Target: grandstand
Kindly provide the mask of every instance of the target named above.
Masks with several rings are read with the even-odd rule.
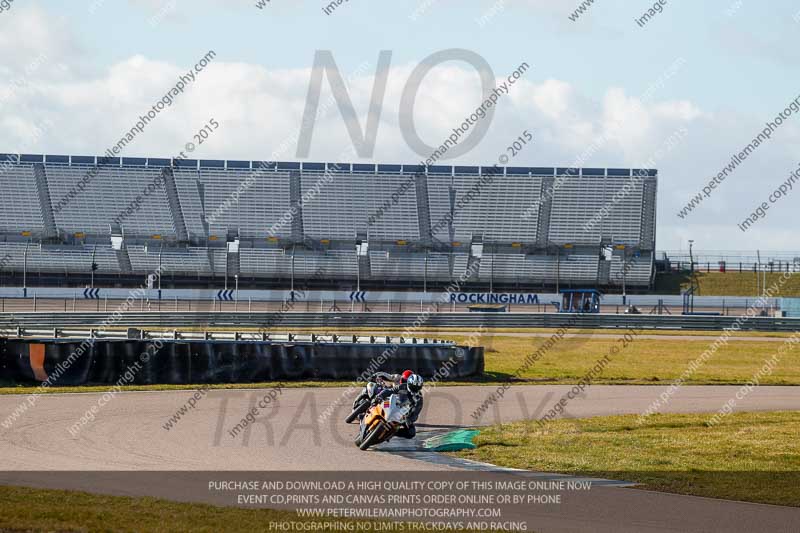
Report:
[[[18,282],[21,272],[32,282],[82,283],[95,265],[94,275],[112,284],[138,283],[158,266],[172,284],[218,284],[221,278],[237,276],[241,282],[262,286],[285,286],[287,280],[314,279],[315,286],[408,288],[443,286],[470,271],[469,288],[537,289],[555,287],[650,287],[653,279],[657,174],[656,170],[518,167],[436,166],[279,162],[8,154],[0,178],[3,195],[0,216],[0,283]],[[587,222],[601,212],[605,215],[587,227]]]

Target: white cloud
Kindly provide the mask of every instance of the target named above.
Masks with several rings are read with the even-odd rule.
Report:
[[[0,75],[3,79],[8,76],[24,74],[31,64],[38,61],[42,57],[46,58],[47,68],[40,69],[38,77],[62,76],[67,64],[82,52],[69,27],[68,22],[61,18],[57,18],[35,5],[15,5],[13,9],[0,16],[0,56],[2,60]]]
[[[785,249],[794,234],[781,228],[792,227],[792,198],[771,210],[768,218],[742,237],[735,228],[757,200],[767,195],[795,165],[794,147],[800,138],[800,130],[792,119],[774,134],[774,139],[757,150],[685,223],[674,214],[760,130],[768,117],[755,117],[714,109],[702,109],[689,99],[662,100],[657,90],[644,105],[625,88],[608,87],[600,99],[592,99],[568,80],[538,80],[535,66],[500,100],[489,133],[475,150],[453,163],[493,164],[506,147],[527,128],[536,140],[509,164],[543,166],[569,165],[601,135],[616,131],[584,164],[588,166],[628,167],[646,162],[677,128],[686,127],[689,136],[659,162],[659,247],[675,248],[688,234],[709,247],[741,248],[771,245]],[[85,154],[102,153],[117,141],[185,72],[184,67],[136,54],[97,73],[76,75],[85,70],[79,44],[63,25],[32,6],[13,12],[16,25],[0,18],[0,50],[7,58],[0,93],[0,151],[23,149],[33,152]],[[310,76],[310,68],[270,70],[263,66],[216,60],[122,154],[172,157],[213,117],[221,128],[192,155],[205,158],[267,159],[282,145],[279,159],[295,160],[296,133],[303,115]],[[430,145],[440,144],[481,102],[478,77],[472,68],[447,62],[429,73],[418,92],[414,116],[419,135]],[[421,159],[407,147],[398,128],[399,100],[414,64],[396,64],[391,68],[374,157],[376,161],[412,163]],[[332,105],[325,116],[318,118],[311,146],[311,160],[334,160],[352,144],[337,107]],[[348,84],[363,129],[373,86],[374,63]],[[46,55],[48,64],[27,74],[24,85],[8,92],[34,58]],[[55,125],[39,135],[33,133],[45,118]],[[322,104],[330,97],[328,82],[323,83]],[[162,3],[143,2],[150,11]]]

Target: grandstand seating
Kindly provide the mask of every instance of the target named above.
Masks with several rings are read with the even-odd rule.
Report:
[[[357,276],[358,264],[356,255],[354,251],[334,251],[323,253],[298,252],[294,254],[294,276],[299,277],[313,277],[316,271],[324,272],[325,279],[336,278],[349,278]],[[272,249],[251,249],[243,248],[241,252],[241,272],[248,274],[290,278],[292,274],[292,252]]]
[[[623,269],[623,257],[616,255],[612,256],[610,265],[609,282],[610,285],[622,285],[623,279],[623,270],[626,284],[635,285],[647,285],[649,281],[651,274],[652,253],[642,253],[640,257],[627,257],[625,260],[626,268]]]
[[[413,189],[397,197],[397,204],[384,211],[383,216],[377,217],[372,225],[368,226],[368,215],[377,212],[384,202],[392,203],[392,193],[400,189],[408,177],[390,173],[384,174],[377,179],[374,173],[333,174],[329,183],[323,183],[323,173],[304,174],[302,178],[302,194],[306,199],[302,208],[304,233],[312,238],[354,240],[359,232],[364,232],[372,240],[400,240],[415,241],[420,239],[416,194]]]
[[[125,213],[130,206],[135,206],[137,198],[142,197],[139,208],[133,210],[132,214],[122,217],[118,223],[126,234],[146,236],[157,235],[175,238],[175,229],[163,186],[156,186],[152,193],[144,196],[148,186],[158,182],[163,169],[139,167],[101,168],[96,176],[92,177],[83,191],[75,194],[63,209],[54,211],[56,225],[63,233],[108,234],[116,219]],[[91,167],[83,165],[68,165],[54,164],[47,167],[47,181],[52,199],[68,198],[71,190],[87,173]]]
[[[205,222],[205,218],[201,193],[203,187],[198,170],[194,170],[179,168],[175,168],[173,172],[176,186],[179,196],[186,228],[191,238],[197,239],[201,239],[206,235]]]
[[[432,176],[428,181],[428,191],[430,200],[431,222],[435,238],[446,242],[450,240],[446,217],[451,211],[451,194],[453,198],[453,222],[454,232],[453,239],[457,241],[469,241],[474,236],[481,236],[485,241],[504,242],[535,242],[537,234],[537,220],[533,216],[527,219],[522,216],[530,206],[535,205],[541,194],[542,180],[539,176],[517,175],[499,176],[484,186],[479,185],[480,176],[459,174],[452,177]],[[469,190],[476,191],[469,201]]]
[[[7,233],[29,232],[38,233],[44,232],[43,219],[32,165],[4,165],[0,173],[0,190],[2,190],[3,204],[0,214],[0,232]]]
[[[288,173],[280,173],[260,174],[253,177],[252,184],[247,185],[251,174],[250,170],[229,169],[209,169],[201,168],[198,174],[199,181],[203,186],[204,194],[205,215],[212,223],[208,233],[224,238],[229,230],[236,230],[241,238],[265,239],[270,228],[277,223],[290,206]],[[290,235],[291,227],[285,227],[276,233],[280,238]],[[236,200],[235,192],[241,188],[241,192]]]
[[[141,245],[129,245],[127,249],[134,273],[147,273],[156,270],[160,264],[163,271],[189,275],[203,274],[210,271],[211,267],[207,250],[203,248],[192,247],[182,248],[161,247],[157,244],[146,247]]]
[[[657,174],[654,170],[604,169],[512,168],[462,167],[224,161],[9,155],[0,168],[0,187],[5,191],[0,216],[0,269],[21,270],[26,256],[30,272],[88,272],[94,252],[99,272],[141,275],[159,266],[174,276],[218,276],[238,274],[254,278],[310,277],[322,269],[326,279],[368,279],[388,281],[454,280],[475,266],[471,282],[523,285],[566,283],[619,286],[622,273],[621,254],[607,251],[623,249],[636,258],[625,271],[626,284],[645,286],[651,283],[655,245],[655,203]],[[369,253],[363,257],[356,255],[355,242],[369,242]],[[121,250],[110,247],[112,234],[124,238]]]
[[[29,272],[57,273],[78,272],[89,272],[91,267],[93,251],[95,256],[94,262],[98,264],[98,272],[105,273],[116,273],[120,272],[118,261],[110,245],[97,245],[96,250],[94,246],[85,245],[79,246],[44,246],[37,244],[30,244],[26,250],[26,243],[0,243],[0,258],[7,258],[4,269],[21,271],[25,265]]]

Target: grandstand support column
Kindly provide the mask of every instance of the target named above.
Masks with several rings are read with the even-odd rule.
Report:
[[[121,273],[126,274],[132,273],[133,269],[129,254],[128,253],[127,246],[124,242],[120,248],[115,250],[116,255],[119,267]]]
[[[556,294],[560,293],[560,251],[561,247],[557,245],[556,250]]]
[[[539,204],[538,209],[537,234],[537,245],[541,247],[547,246],[549,239],[549,231],[552,202],[550,199],[544,199],[545,195],[542,194],[543,201]],[[543,178],[542,183],[542,191],[549,191],[553,190],[555,183],[555,178]]]
[[[611,263],[613,262],[613,258],[612,260],[600,260],[598,263],[598,270],[597,285],[604,287],[610,285],[611,273]]]
[[[485,253],[483,238],[473,235],[470,246],[470,251],[467,263],[467,272],[470,273],[466,281],[472,281],[480,279],[480,274],[482,257]],[[481,251],[480,255],[475,253],[476,247],[480,247]]]
[[[655,251],[656,225],[656,206],[657,182],[653,180],[644,181],[643,202],[640,241],[639,245],[647,249],[651,247]]]
[[[415,177],[415,181],[417,204],[418,220],[420,239],[423,246],[428,247],[432,244],[432,233],[430,207],[428,192],[428,188],[427,175],[418,173]]]
[[[290,205],[294,214],[291,220],[291,232],[293,243],[304,243],[304,234],[302,206],[302,192],[301,173],[298,171],[291,171],[289,174]]]
[[[175,180],[172,167],[164,167],[162,170],[162,176],[167,199],[176,233],[178,241],[183,242],[188,242],[189,238]]]
[[[226,263],[226,285],[228,276],[238,276],[240,273],[240,254],[239,241],[238,237],[229,236],[227,244]]]
[[[38,196],[42,213],[45,239],[54,239],[57,235],[56,225],[48,185],[48,181],[44,164],[40,163],[36,163],[33,168]]]

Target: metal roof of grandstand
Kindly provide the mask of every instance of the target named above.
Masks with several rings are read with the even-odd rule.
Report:
[[[630,176],[636,173],[643,177],[653,177],[658,175],[657,169],[551,167],[522,167],[493,165],[457,166],[439,165],[425,166],[420,164],[335,163],[331,162],[284,162],[249,160],[230,160],[132,157],[59,155],[47,154],[0,154],[0,159],[16,163],[37,163],[71,165],[90,165],[147,167],[206,168],[253,170],[284,172],[289,171],[345,173],[367,173],[416,174],[424,169],[426,174],[434,175],[485,174],[498,174],[500,169],[504,175],[526,175],[545,176],[568,175],[599,176]]]

